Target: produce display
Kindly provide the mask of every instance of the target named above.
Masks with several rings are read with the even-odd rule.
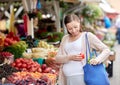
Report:
[[[28,72],[34,72],[47,73],[51,73],[56,74],[55,70],[50,67],[49,67],[45,64],[40,65],[40,64],[37,63],[39,62],[34,61],[31,59],[21,58],[19,58],[15,60],[11,65],[17,69],[18,70]]]
[[[24,52],[23,55],[24,58],[34,58],[35,59],[40,58],[44,58],[45,59],[49,57],[54,57],[55,56],[58,49],[59,48],[57,48],[53,45],[51,45],[44,41],[40,41],[39,43],[38,41],[38,46],[31,49],[33,51],[30,53]]]
[[[28,43],[28,48],[32,48],[35,47],[35,42],[34,44],[35,41],[36,40],[31,37],[33,36],[27,36],[26,41],[27,45]]]
[[[4,51],[11,52],[14,56],[15,60],[17,58],[20,58],[25,50],[27,49],[27,43],[26,45],[25,41],[20,41],[12,45],[5,48]]]
[[[3,63],[12,63],[14,59],[14,55],[12,53],[8,52],[0,52],[0,64]]]
[[[4,64],[0,66],[0,79],[3,79],[1,78],[6,77],[10,75],[14,72],[18,72],[18,70],[14,68],[10,65],[6,64]]]
[[[0,35],[0,46],[3,46],[4,44],[4,37]]]
[[[114,34],[109,32],[108,33],[107,32],[103,41],[106,45],[112,48],[113,47],[116,40],[116,38]]]
[[[46,64],[43,64],[41,65],[42,73],[48,73],[57,74],[57,72],[53,69],[52,68],[47,66]]]
[[[4,44],[5,34],[4,34],[0,32],[0,51],[2,51],[4,47]]]
[[[34,45],[34,40],[29,39],[29,37],[24,41],[20,40],[20,38],[12,33],[11,31],[10,33],[5,36],[4,39],[2,36],[0,39],[2,42],[0,43],[3,47],[3,49],[4,50],[0,51],[0,78],[1,80],[5,78],[5,80],[4,84],[8,84],[7,83],[15,85],[31,85],[29,84],[38,85],[55,85],[57,78],[57,72],[53,68],[49,67],[45,64],[40,64],[36,61],[34,61],[34,58],[54,58],[55,54],[56,56],[57,48],[53,46],[55,45],[48,44],[48,43],[44,41],[40,41],[36,44],[38,45]],[[31,49],[31,53],[26,50]],[[11,61],[10,63],[8,62]]]
[[[0,56],[6,58],[10,58],[14,55],[12,53],[8,52],[0,52]]]
[[[19,59],[15,59],[15,60],[11,65],[17,69],[21,71],[34,72],[41,72],[42,71],[40,67],[40,63],[39,65],[38,63],[33,61],[32,59],[18,58]]]
[[[17,35],[16,37],[11,31],[9,34],[7,34],[6,38],[4,40],[4,45],[5,47],[10,46],[20,41],[20,39]]]
[[[16,85],[24,85],[22,84],[27,85],[31,84],[38,85],[55,85],[56,79],[56,75],[54,74],[46,73],[42,74],[38,72],[32,73],[34,72],[15,72],[17,73],[13,73],[12,75],[7,78],[10,82]]]
[[[37,47],[39,47],[48,49],[52,49],[53,48],[54,50],[54,46],[49,44],[48,43],[44,41],[41,41],[39,42]]]
[[[62,33],[64,32],[50,32],[49,34],[48,32],[47,42],[56,42],[61,41],[62,38],[64,34]]]

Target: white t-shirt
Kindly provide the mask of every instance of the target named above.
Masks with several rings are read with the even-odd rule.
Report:
[[[64,64],[63,67],[63,71],[66,77],[67,76],[79,75],[82,74],[82,76],[84,72],[83,71],[83,66],[84,60],[80,61],[69,61],[69,62]],[[85,34],[83,32],[81,36],[81,37],[76,40],[72,42],[66,41],[68,42],[65,46],[65,50],[68,55],[80,54],[81,53],[82,43],[81,43],[83,35]]]

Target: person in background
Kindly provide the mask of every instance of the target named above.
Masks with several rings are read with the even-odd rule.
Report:
[[[109,17],[105,16],[103,20],[104,22],[105,28],[108,29],[112,26],[112,23]]]
[[[98,39],[95,35],[90,32],[83,32],[81,27],[81,23],[79,17],[77,15],[73,14],[69,14],[65,17],[64,22],[64,23],[68,32],[68,34],[63,37],[58,51],[56,57],[55,55],[55,60],[56,62],[61,64],[59,74],[58,84],[61,85],[85,85],[84,80],[84,73],[83,68],[86,63],[86,46],[85,37],[86,33],[87,33],[89,44],[90,42],[90,49],[94,49],[93,48],[100,52],[100,53],[97,57],[90,60],[90,64],[92,65],[96,65],[100,63],[101,63],[107,59],[110,53],[110,52],[109,48]]]
[[[118,15],[116,19],[115,26],[115,28],[117,29],[116,36],[117,41],[118,39],[118,44],[120,44],[120,15]]]

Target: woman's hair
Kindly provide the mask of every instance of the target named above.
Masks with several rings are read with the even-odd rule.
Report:
[[[70,14],[66,16],[64,20],[64,24],[66,25],[66,24],[71,22],[74,21],[80,22],[80,18],[76,15],[74,14]]]
[[[76,21],[80,23],[80,19],[77,15],[73,14],[67,14],[69,15],[65,16],[64,23],[65,25],[73,21]],[[70,34],[68,30],[67,29],[68,34]],[[80,29],[80,33],[82,30],[83,29]]]

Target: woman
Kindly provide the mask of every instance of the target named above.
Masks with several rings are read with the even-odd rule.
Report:
[[[80,21],[79,17],[73,14],[66,16],[64,21],[66,28],[68,32],[68,34],[64,36],[62,40],[60,45],[59,50],[56,56],[56,61],[61,64],[59,75],[59,82],[58,80],[59,85],[85,85],[84,80],[84,74],[83,67],[86,63],[86,53],[85,36],[86,32],[82,32],[82,27],[81,29]],[[90,64],[95,65],[104,61],[105,60],[106,60],[109,55],[110,51],[107,46],[102,43],[95,35],[89,32],[87,32],[88,38],[90,45],[91,50],[93,48],[100,51],[101,53],[98,55],[99,56],[95,58],[90,60]],[[79,54],[81,53],[85,55],[85,57],[84,59],[82,58],[83,56]]]

